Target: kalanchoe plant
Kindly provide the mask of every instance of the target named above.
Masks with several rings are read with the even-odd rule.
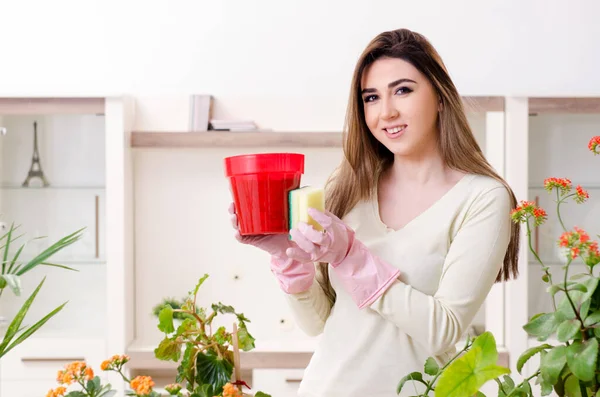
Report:
[[[164,305],[158,316],[159,320],[158,328],[166,335],[154,352],[156,357],[161,360],[178,362],[176,386],[183,385],[187,392],[183,394],[180,388],[175,395],[186,395],[193,397],[211,397],[215,396],[232,397],[242,396],[241,386],[247,384],[238,378],[232,381],[236,362],[234,346],[238,346],[240,350],[247,351],[253,349],[255,340],[248,331],[246,323],[250,322],[243,314],[235,312],[235,308],[220,303],[212,304],[210,313],[204,308],[197,306],[197,296],[200,288],[209,275],[204,275],[198,282],[194,289],[189,292],[180,309],[174,309],[168,304]],[[213,321],[219,315],[232,314],[237,320],[232,331],[222,326],[213,331]],[[176,329],[173,320],[176,313],[182,314],[183,321]],[[255,396],[269,396],[259,391]]]
[[[110,383],[102,384],[100,377],[94,374],[93,368],[83,361],[76,361],[69,364],[65,365],[64,369],[58,371],[57,380],[59,386],[54,389],[49,390],[45,397],[112,397],[116,395],[116,390],[113,389]],[[109,359],[102,362],[101,367],[101,371],[112,371],[118,373],[129,386],[131,390],[127,392],[126,396],[147,397],[160,397],[160,394],[153,390],[155,384],[151,377],[147,376],[138,376],[130,380],[124,375],[124,366],[129,360],[128,355],[115,355]]]
[[[580,397],[600,397],[600,366],[598,361],[600,334],[600,293],[598,272],[593,272],[600,261],[599,241],[594,241],[586,231],[576,226],[567,228],[561,215],[561,206],[570,201],[582,205],[589,197],[588,192],[579,185],[574,188],[570,180],[565,178],[549,178],[544,181],[545,190],[556,196],[556,216],[563,231],[556,242],[566,257],[562,277],[554,279],[549,267],[545,265],[532,243],[532,229],[543,224],[548,218],[547,212],[531,201],[522,201],[511,212],[512,221],[525,224],[529,249],[543,270],[542,279],[552,300],[552,312],[535,314],[523,328],[530,336],[536,337],[540,344],[530,348],[519,356],[516,367],[523,379],[518,385],[509,374],[509,369],[497,366],[498,353],[493,335],[487,331],[473,340],[468,339],[465,347],[442,367],[431,357],[425,362],[424,373],[414,372],[402,378],[397,389],[397,393],[408,387],[407,382],[416,382],[422,391],[414,391],[417,396],[457,397],[484,396],[479,389],[486,383],[493,380],[498,384],[498,397],[527,397],[537,395],[547,396],[554,392],[557,396]],[[539,355],[540,366],[530,374],[521,374],[525,365],[535,355]],[[600,135],[590,139],[588,147],[594,154],[600,154]],[[571,264],[580,259],[586,266],[586,272],[572,275]],[[550,338],[559,343],[549,343]]]

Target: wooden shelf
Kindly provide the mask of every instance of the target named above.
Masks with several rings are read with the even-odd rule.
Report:
[[[540,97],[530,97],[528,100],[530,114],[587,114],[600,113],[600,97],[574,97],[570,98],[566,97],[562,98]]]
[[[289,146],[302,147],[342,147],[342,132],[241,132],[219,131],[201,131],[199,132],[132,132],[131,147],[138,148],[193,148],[226,147],[285,147]]]

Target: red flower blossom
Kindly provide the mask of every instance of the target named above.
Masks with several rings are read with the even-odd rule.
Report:
[[[547,215],[546,211],[542,208],[538,207],[534,202],[528,201],[521,201],[517,207],[511,211],[511,217],[514,223],[523,223],[527,222],[529,218],[533,217],[535,226],[539,226],[547,219]]]
[[[544,188],[550,193],[556,187],[563,195],[569,193],[572,187],[571,180],[566,178],[559,178],[551,177],[553,178],[548,178],[544,180]]]
[[[581,204],[581,203],[585,202],[585,200],[589,198],[589,193],[579,185],[576,188],[576,195],[574,199],[576,202]]]
[[[572,260],[580,256],[588,266],[592,267],[600,263],[600,253],[598,250],[598,243],[590,240],[589,234],[584,230],[575,226],[573,231],[566,232],[561,235],[558,243],[560,247],[568,248],[568,258]]]
[[[596,154],[600,154],[600,136],[596,136],[592,138],[591,139],[588,146],[589,150],[593,152],[596,156]]]

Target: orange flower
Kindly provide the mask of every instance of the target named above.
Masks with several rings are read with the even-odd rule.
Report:
[[[57,380],[59,384],[68,385],[72,384],[73,382],[77,382],[86,380],[90,380],[94,378],[94,373],[92,368],[87,366],[85,362],[76,361],[66,365],[64,370],[58,371]]]
[[[134,392],[138,395],[142,396],[149,395],[152,391],[152,389],[155,384],[150,376],[138,376],[132,380],[131,379],[130,385]]]
[[[242,393],[233,385],[230,383],[228,383],[224,385],[223,390],[223,397],[242,397]]]
[[[576,188],[576,192],[575,201],[578,203],[582,203],[587,199],[589,198],[589,195],[587,191],[583,189],[579,184]]]
[[[47,397],[60,397],[64,396],[66,392],[66,388],[62,386],[60,386],[55,389],[53,389],[49,390],[46,396]]]
[[[511,217],[514,223],[523,223],[527,222],[529,218],[534,217],[534,225],[537,226],[541,225],[547,219],[547,215],[546,211],[542,208],[538,207],[534,202],[528,201],[521,201],[517,207],[511,211]]]
[[[559,190],[563,195],[567,193],[571,190],[572,186],[570,180],[566,178],[559,178],[551,177],[553,178],[548,178],[544,180],[544,187],[549,193],[555,188],[559,189]]]
[[[593,152],[595,154],[593,155],[600,154],[600,136],[596,136],[592,138],[591,139],[588,146],[589,150]]]
[[[106,360],[101,363],[101,370],[106,371],[112,370],[119,371],[122,367],[124,364],[128,362],[130,358],[126,355],[113,355],[111,358]]]
[[[102,371],[107,371],[109,369],[111,362],[110,360],[104,360],[101,364],[100,368],[101,368]]]

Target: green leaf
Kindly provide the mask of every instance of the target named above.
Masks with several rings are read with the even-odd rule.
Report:
[[[195,396],[202,397],[212,397],[216,395],[217,393],[219,394],[221,393],[220,389],[218,392],[211,384],[204,384],[195,389],[195,393],[190,396],[191,397]]]
[[[406,382],[410,381],[414,381],[419,382],[425,385],[427,385],[427,383],[423,380],[422,375],[420,372],[412,372],[401,379],[397,387],[397,394],[400,394],[401,391],[406,383]]]
[[[584,293],[588,291],[586,286],[584,284],[578,283],[571,287],[569,287],[569,291],[577,291],[584,292]]]
[[[525,396],[529,396],[532,395],[532,391],[530,383],[528,381],[524,381],[518,388],[518,390],[525,394]]]
[[[578,273],[574,275],[569,277],[569,279],[573,280],[577,280],[583,278],[590,275],[588,274],[590,273]]]
[[[88,397],[88,394],[85,393],[81,391],[72,391],[65,395],[65,397]]]
[[[591,277],[582,283],[587,288],[587,292],[575,291],[571,291],[568,293],[576,309],[581,312],[581,317],[585,319],[587,315],[591,302],[590,300],[598,284],[598,278],[594,277]],[[564,296],[557,307],[557,315],[560,321],[576,318],[576,315],[571,306],[569,301],[566,296]]]
[[[272,397],[272,396],[263,392],[259,391],[253,396],[256,397]]]
[[[11,322],[7,329],[2,342],[0,345],[0,358],[36,331],[52,317],[62,309],[66,303],[58,307],[51,312],[35,324],[29,328],[13,341],[12,340],[21,329],[22,322],[45,281],[45,276],[33,292],[23,304],[22,306]]]
[[[40,263],[40,266],[56,267],[59,268],[72,271],[79,272],[79,270],[64,265],[52,263],[44,262],[45,263]]]
[[[580,323],[578,319],[574,319],[564,321],[560,324],[557,330],[557,337],[558,341],[563,342],[570,341],[580,330]]]
[[[33,269],[42,263],[46,262],[46,260],[58,252],[70,245],[76,242],[82,238],[82,233],[85,228],[82,228],[69,235],[62,238],[29,261],[26,265],[14,273],[20,276],[24,274]]]
[[[204,274],[199,280],[196,285],[192,293],[190,294],[194,296],[197,295],[199,289],[204,282],[209,276],[208,274]]]
[[[428,357],[424,366],[424,372],[428,375],[433,376],[437,375],[440,369],[438,364],[433,357]]]
[[[553,296],[558,292],[562,290],[561,286],[554,284],[556,285],[552,285],[547,288],[547,292],[552,296]]]
[[[498,360],[498,356],[495,339],[491,332],[485,332],[480,335],[473,340],[472,348],[481,348],[482,354],[478,359],[480,366],[496,365]]]
[[[249,351],[255,348],[255,338],[250,335],[245,326],[240,326],[238,329],[238,342],[239,348],[243,351]]]
[[[95,392],[101,390],[100,379],[97,375],[92,380],[88,380],[86,386],[88,390],[89,394],[93,395]]]
[[[165,337],[160,343],[158,347],[154,351],[156,359],[157,358],[164,361],[173,361],[177,362],[181,356],[181,349],[180,344],[173,340],[169,338]]]
[[[220,302],[216,304],[212,304],[211,307],[213,311],[218,312],[222,314],[235,314],[235,309],[231,306],[225,305]]]
[[[558,346],[553,348],[549,351],[541,358],[540,363],[540,369],[541,375],[544,381],[549,383],[553,385],[558,381],[560,374],[564,367],[567,361],[566,355],[566,346]]]
[[[173,310],[170,305],[165,305],[159,314],[159,320],[158,329],[166,334],[173,333],[175,330],[173,322]]]
[[[21,284],[20,277],[15,275],[9,274],[5,274],[3,277],[7,284],[11,289],[13,293],[17,296],[21,296],[20,295],[22,288]]]
[[[477,391],[476,395],[475,393],[475,397],[486,397],[485,394],[480,391]]]
[[[594,372],[597,360],[598,352],[598,340],[594,338],[595,339],[590,339],[584,342],[576,341],[567,348],[567,362],[572,373],[581,380],[586,381],[591,381],[594,377]]]
[[[553,385],[550,383],[543,381],[541,383],[541,394],[542,396],[546,396],[550,395],[553,391]]]
[[[28,328],[24,331],[2,352],[0,348],[0,357],[11,350],[24,341],[41,328],[44,324],[61,311],[68,302],[66,302],[56,308],[45,316],[40,320],[33,325]]]
[[[600,311],[598,311],[591,314],[584,320],[584,324],[586,327],[591,326],[600,322]]]
[[[559,323],[554,313],[546,313],[532,319],[532,320],[522,328],[530,335],[538,337],[540,339],[546,339],[556,331],[558,327]]]
[[[6,274],[6,266],[8,259],[8,255],[10,248],[11,239],[12,233],[15,229],[14,225],[14,221],[6,234],[7,240],[4,249],[2,263],[2,274]]]
[[[493,346],[493,354],[485,354],[484,349],[488,350],[491,348],[486,337],[481,345],[473,345],[472,349],[459,358],[452,362],[445,370],[439,378],[435,391],[435,396],[454,397],[470,396],[474,394],[487,382],[510,372],[509,369],[495,365],[497,358],[497,351],[494,341]],[[488,364],[493,361],[495,364]]]
[[[215,390],[220,391],[226,383],[230,382],[233,371],[233,363],[225,358],[220,358],[213,352],[210,350],[205,353],[199,353],[196,362],[197,375],[196,373],[196,382],[199,384],[210,384],[214,386]]]
[[[547,350],[552,348],[552,346],[548,344],[544,344],[539,346],[533,347],[527,350],[523,353],[522,353],[517,362],[517,369],[520,374],[521,372],[523,367],[528,360],[535,355],[542,351]]]
[[[575,376],[571,375],[572,376],[568,376],[565,382],[565,395],[568,397],[581,397],[581,391],[579,381]]]

